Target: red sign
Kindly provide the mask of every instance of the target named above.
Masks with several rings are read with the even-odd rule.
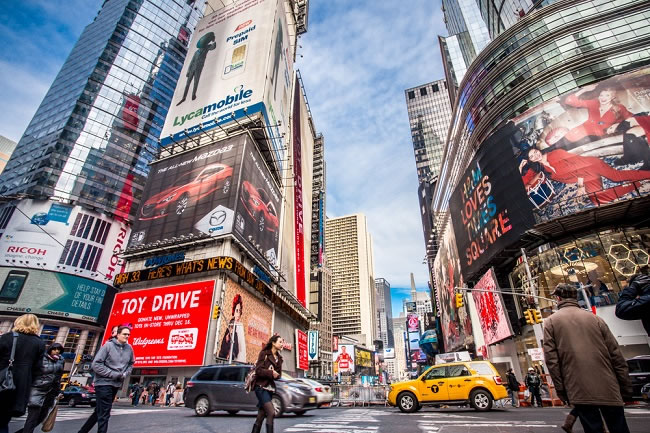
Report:
[[[296,328],[296,343],[297,349],[296,353],[297,359],[297,365],[299,369],[305,370],[309,370],[308,351],[308,338],[306,333]]]
[[[294,200],[295,204],[294,213],[295,247],[296,275],[296,294],[299,302],[306,307],[305,275],[304,252],[304,238],[303,215],[302,188],[301,159],[301,140],[300,117],[300,102],[302,97],[298,80],[295,80],[295,86],[293,116],[293,154],[294,176]]]
[[[332,339],[332,350],[333,352],[337,352],[338,350],[338,336],[333,336]]]
[[[106,328],[110,330],[113,326],[126,325],[132,327],[130,340],[135,356],[135,367],[153,367],[198,366],[203,365],[205,348],[214,288],[214,280],[150,289],[123,292],[116,294],[111,313]],[[105,340],[111,337],[108,332]]]
[[[411,331],[419,331],[419,319],[417,314],[410,314],[407,316],[408,324],[408,330]]]

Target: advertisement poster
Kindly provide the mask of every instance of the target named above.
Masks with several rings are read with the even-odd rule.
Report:
[[[395,357],[395,349],[393,348],[387,348],[385,349],[384,350],[384,359],[394,359]]]
[[[97,323],[98,318],[107,292],[107,286],[96,281],[71,275],[34,269],[1,267],[0,272],[0,312],[29,313],[56,318],[77,319]]]
[[[467,304],[463,307],[457,308],[455,304],[454,293],[455,287],[464,287],[465,283],[462,276],[460,262],[453,229],[449,222],[440,241],[440,249],[434,261],[434,273],[436,282],[437,294],[440,307],[440,317],[445,350],[450,351],[463,347],[467,344],[473,343],[472,326]]]
[[[297,329],[295,330],[296,346],[297,347],[296,354],[296,363],[298,369],[307,370],[309,369],[308,348],[308,342],[307,333],[301,330]]]
[[[408,332],[408,341],[409,347],[411,351],[420,349],[419,344],[420,336],[419,332],[415,331],[417,332]]]
[[[261,251],[271,263],[276,263],[279,234],[279,220],[280,192],[256,146],[246,134],[238,136],[194,149],[190,151],[152,164],[140,208],[138,212],[130,242],[130,246],[150,245],[166,241],[181,241],[204,235],[215,237],[235,233],[243,243],[249,246],[251,252]]]
[[[336,367],[340,373],[355,373],[355,349],[354,345],[346,344],[338,344],[338,350],[333,354],[334,359],[334,363]]]
[[[111,281],[116,274],[124,271],[125,264],[117,255],[126,248],[131,229],[122,221],[111,218],[104,214],[87,210],[79,206],[70,206],[52,201],[27,199],[14,203],[8,203],[0,207],[0,215],[4,215],[0,232],[0,261],[13,267],[40,268],[46,270],[57,271],[91,279],[102,283]]]
[[[229,4],[204,17],[198,24],[190,42],[188,52],[161,135],[161,146],[181,141],[191,136],[257,113],[262,114],[268,127],[278,129],[278,134],[271,130],[277,162],[284,160],[282,137],[288,124],[288,79],[292,74],[291,57],[288,52],[290,43],[282,2],[275,0],[243,0],[234,4]]]
[[[487,345],[494,344],[511,336],[512,332],[502,299],[493,269],[489,269],[475,285],[472,291],[472,295],[475,303],[483,335]]]
[[[222,320],[215,344],[215,357],[245,363],[256,363],[259,352],[272,336],[271,330],[272,312],[270,307],[231,279],[226,278],[226,287],[222,309]]]
[[[296,296],[299,302],[306,307],[304,244],[303,204],[302,199],[303,192],[302,187],[301,127],[300,129],[300,105],[302,100],[302,96],[298,80],[296,80],[295,85],[293,117],[293,138],[292,143],[293,153],[294,183],[293,187],[294,195],[294,245],[296,269]]]
[[[408,314],[407,317],[407,323],[408,331],[418,331],[419,333],[419,318],[418,314]]]
[[[214,280],[163,287],[123,292],[116,294],[106,329],[110,329],[115,326],[126,325],[132,327],[129,343],[132,345],[135,357],[135,367],[154,367],[203,366],[209,320],[211,315],[214,286]],[[106,333],[104,341],[110,339],[110,333]]]
[[[358,348],[355,348],[355,363],[357,367],[364,367],[368,368],[372,367],[372,357],[370,351]]]
[[[309,361],[314,361],[318,360],[319,356],[319,332],[315,330],[309,330],[308,333],[308,353]]]
[[[337,352],[338,350],[338,343],[339,341],[338,336],[332,336],[332,350],[333,352]]]

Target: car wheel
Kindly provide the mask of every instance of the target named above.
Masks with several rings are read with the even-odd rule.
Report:
[[[229,194],[232,184],[231,176],[225,179],[225,180],[222,187],[222,193],[224,196]]]
[[[77,404],[77,402],[75,398],[73,396],[68,402],[68,406],[71,407],[75,407]]]
[[[187,208],[189,204],[189,196],[186,192],[180,196],[176,203],[176,207],[175,212],[178,215],[182,215]]]
[[[491,410],[493,402],[492,397],[489,392],[481,389],[473,390],[470,396],[470,403],[473,408],[478,411],[487,411]]]
[[[305,414],[307,412],[304,410],[299,410],[294,412],[297,416],[301,416]]]
[[[261,211],[258,217],[258,229],[260,233],[263,233],[265,228],[265,220],[264,215]]]
[[[275,417],[279,417],[283,412],[283,405],[282,401],[280,397],[276,395],[274,395],[271,401],[274,407],[275,413]]]
[[[201,416],[205,416],[209,415],[210,411],[210,406],[209,399],[205,396],[201,396],[196,399],[194,406],[195,406],[195,411],[196,415]]]
[[[412,413],[416,411],[419,405],[417,399],[413,393],[409,392],[404,392],[398,396],[397,403],[398,406],[401,411],[407,413]]]
[[[235,415],[240,411],[238,410],[228,410],[227,413],[231,415]]]

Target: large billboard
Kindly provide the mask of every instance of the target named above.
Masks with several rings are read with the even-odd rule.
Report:
[[[125,264],[117,255],[126,248],[131,229],[122,221],[98,212],[87,210],[79,206],[73,206],[53,201],[25,199],[17,202],[8,203],[0,208],[0,260],[9,266],[41,269],[67,273],[101,282],[109,283],[118,273],[123,272]]]
[[[476,306],[480,324],[486,345],[494,344],[511,336],[512,332],[501,294],[500,295],[499,288],[493,269],[489,269],[475,285],[472,291],[472,295]]]
[[[304,250],[303,195],[302,168],[302,161],[301,148],[302,144],[301,135],[301,128],[300,107],[302,99],[299,81],[295,80],[295,85],[293,116],[292,137],[294,182],[293,186],[294,196],[294,240],[296,279],[296,294],[299,302],[306,307],[305,269]]]
[[[254,143],[245,133],[152,164],[151,172],[144,190],[130,242],[131,246],[147,245],[166,240],[175,241],[187,240],[202,235],[217,237],[233,233],[250,246],[251,253],[260,250],[271,263],[275,264],[278,246],[279,226],[280,192]]]
[[[24,314],[29,313],[55,318],[74,319],[97,323],[104,300],[108,289],[107,285],[93,280],[72,275],[35,269],[1,267],[0,272],[0,311]]]
[[[272,311],[269,306],[235,282],[227,277],[222,312],[222,322],[215,341],[215,356],[222,359],[245,363],[255,363],[259,353],[271,336]]]
[[[202,132],[258,113],[263,116],[271,137],[278,162],[284,160],[283,137],[288,120],[289,91],[292,72],[292,58],[283,0],[244,0],[226,6],[203,18],[198,24],[190,42],[188,52],[161,135],[161,142],[163,146]]]
[[[116,294],[106,329],[126,324],[132,328],[130,341],[135,355],[135,367],[146,367],[150,366],[163,367],[198,366],[203,365],[207,338],[207,331],[211,315],[215,281],[211,280],[164,287],[122,292]],[[110,333],[106,333],[105,340],[110,339]]]
[[[465,286],[461,271],[460,260],[453,231],[450,223],[448,223],[440,243],[440,249],[434,261],[434,272],[439,303],[442,332],[444,339],[444,346],[446,351],[453,351],[473,342],[471,320],[466,302],[462,308],[457,308],[455,304],[455,288]]]
[[[338,344],[338,350],[334,352],[333,356],[335,367],[339,372],[344,373],[355,373],[355,346],[350,344]]]

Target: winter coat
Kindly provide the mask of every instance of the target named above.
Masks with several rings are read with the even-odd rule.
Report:
[[[116,387],[121,387],[124,378],[130,374],[135,360],[132,348],[128,343],[122,344],[118,343],[116,339],[110,339],[98,351],[92,363],[92,368],[95,373],[95,386],[108,385]]]
[[[507,373],[506,378],[507,376],[507,381],[508,389],[515,392],[519,391],[519,383],[514,373]]]
[[[537,388],[541,387],[541,379],[539,375],[535,373],[528,373],[525,378],[525,383],[526,387],[530,389],[533,388]]]
[[[33,382],[28,405],[30,407],[40,407],[45,406],[49,407],[54,401],[54,399],[60,391],[60,383],[64,368],[64,361],[62,357],[55,359],[46,353],[42,358],[40,370]]]
[[[283,358],[278,352],[277,357],[277,361],[275,361],[271,349],[267,350],[262,350],[259,354],[258,359],[255,366],[256,370],[256,380],[255,384],[264,388],[270,385],[274,387],[275,386],[273,372],[274,371],[281,375]]]
[[[650,337],[650,276],[641,274],[637,274],[631,278],[628,286],[620,293],[615,312],[617,317],[624,320],[641,320],[646,332]]]
[[[17,337],[13,369],[13,376],[16,388],[13,392],[4,392],[0,394],[0,411],[3,413],[8,413],[14,416],[22,416],[26,411],[27,404],[30,394],[30,390],[34,376],[38,374],[41,359],[45,350],[44,343],[37,335],[24,334],[19,332]],[[0,370],[7,367],[11,352],[14,337],[12,332],[8,332],[0,336]]]
[[[631,394],[631,386],[627,365],[616,340],[603,319],[579,307],[576,299],[566,299],[559,302],[557,311],[544,321],[544,354],[547,366],[559,397],[573,405],[593,405],[624,406],[622,395]]]

